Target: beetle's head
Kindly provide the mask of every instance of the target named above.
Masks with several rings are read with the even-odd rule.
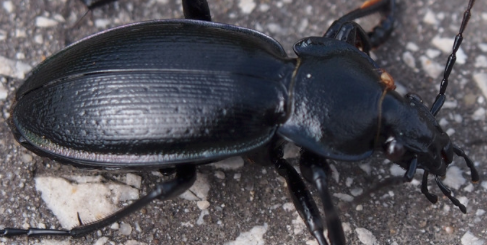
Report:
[[[382,139],[382,147],[387,158],[406,169],[405,179],[411,181],[417,168],[424,169],[422,191],[429,200],[434,203],[437,201],[437,197],[429,193],[427,187],[427,179],[429,172],[437,177],[435,179],[437,184],[444,194],[457,206],[465,213],[467,209],[460,202],[451,195],[451,191],[442,183],[440,178],[445,176],[448,165],[452,163],[454,153],[459,156],[463,157],[471,171],[471,177],[474,182],[479,181],[479,176],[472,162],[460,148],[452,143],[449,137],[440,126],[434,116],[430,111],[422,102],[421,98],[414,94],[408,94],[404,98],[393,91],[385,94],[382,101],[380,140]]]
[[[409,94],[402,98],[396,93],[388,93],[384,98],[382,105],[382,135],[385,140],[382,145],[385,154],[388,159],[408,169],[410,164],[413,159],[417,158],[417,167],[425,170],[437,176],[445,176],[447,166],[452,162],[453,156],[453,147],[449,136],[445,133],[429,110],[422,102],[421,98],[414,94]]]

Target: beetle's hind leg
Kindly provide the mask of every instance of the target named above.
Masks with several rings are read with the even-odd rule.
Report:
[[[196,166],[188,164],[184,164],[181,166],[176,168],[176,174],[175,178],[165,182],[159,183],[156,185],[155,189],[148,193],[148,194],[122,209],[100,220],[87,224],[83,224],[70,230],[36,229],[38,228],[23,229],[11,228],[7,228],[0,230],[0,237],[7,236],[17,236],[21,235],[34,236],[56,235],[77,237],[95,231],[113,223],[143,207],[155,199],[166,200],[178,196],[191,187],[196,179]]]
[[[182,0],[183,10],[185,18],[188,19],[200,20],[209,21],[211,22],[211,16],[208,4],[206,0]]]
[[[323,235],[323,222],[316,204],[311,195],[304,182],[297,172],[282,156],[282,147],[280,147],[271,153],[272,159],[276,166],[278,173],[286,179],[287,185],[294,204],[299,214],[304,221],[310,232],[316,239],[320,245],[324,245],[328,244]],[[328,232],[328,238],[333,245],[339,245],[346,244],[343,229],[337,213],[334,208],[327,186],[327,176],[325,171],[329,169],[325,159],[309,152],[303,151],[300,161],[302,175],[310,177],[308,179],[316,186],[320,194],[324,207]]]
[[[392,32],[395,19],[394,16],[395,0],[368,0],[363,3],[361,7],[352,11],[333,22],[333,23],[323,36],[329,38],[334,38],[342,40],[346,38],[348,43],[362,48],[364,52],[368,53],[371,48],[375,48],[377,47],[386,41]],[[374,27],[372,31],[367,33],[357,24],[352,21],[372,14],[380,11],[383,17],[378,25]]]

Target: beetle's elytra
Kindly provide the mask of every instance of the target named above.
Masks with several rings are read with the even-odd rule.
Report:
[[[434,204],[439,199],[428,191],[428,175],[434,175],[437,187],[465,214],[466,208],[440,180],[455,157],[462,159],[470,170],[472,181],[479,181],[479,176],[471,159],[445,133],[435,117],[442,107],[449,78],[474,1],[469,2],[454,49],[448,61],[440,92],[429,110],[416,95],[401,96],[394,91],[395,86],[392,77],[369,56],[369,51],[388,40],[394,26],[395,0],[367,1],[360,7],[335,21],[322,37],[309,37],[299,40],[294,47],[297,58],[288,57],[278,42],[262,33],[241,27],[213,22],[206,1],[185,0],[183,4],[186,20],[156,20],[125,25],[90,36],[58,52],[34,68],[16,92],[8,122],[16,140],[34,153],[81,167],[135,169],[175,169],[174,179],[160,183],[145,196],[114,214],[93,223],[83,224],[70,230],[3,228],[3,236],[30,235],[65,235],[78,237],[102,228],[143,207],[156,198],[166,200],[175,197],[190,187],[195,181],[197,166],[236,155],[266,154],[281,176],[285,178],[296,209],[319,244],[328,244],[322,230],[328,229],[327,237],[332,244],[346,244],[346,237],[332,200],[327,181],[330,175],[327,159],[356,162],[371,156],[375,150],[382,150],[387,158],[407,170],[403,177],[386,179],[393,183],[411,181],[417,169],[424,170],[421,192]],[[301,147],[300,174],[283,157],[283,145],[287,140]],[[384,17],[372,32],[367,33],[353,20],[378,12]],[[302,179],[306,179],[317,188],[323,206],[324,220]]]

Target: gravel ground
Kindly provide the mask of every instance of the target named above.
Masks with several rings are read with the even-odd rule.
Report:
[[[72,217],[61,217],[63,212],[54,202],[78,190],[88,189],[88,195],[73,203],[93,210],[89,201],[109,203],[104,206],[110,212],[120,201],[129,200],[148,192],[161,177],[153,172],[99,172],[75,169],[34,155],[15,142],[6,124],[12,95],[19,86],[25,73],[48,56],[63,48],[67,44],[93,33],[126,23],[155,19],[181,18],[182,12],[179,0],[146,0],[134,1],[122,0],[96,10],[86,16],[77,27],[71,28],[87,9],[80,2],[73,0],[44,1],[40,0],[0,0],[0,106],[2,114],[0,118],[0,154],[2,161],[0,168],[0,227],[42,227],[55,228],[72,225]],[[487,194],[487,140],[486,106],[487,90],[487,1],[476,1],[471,21],[466,31],[462,52],[451,76],[448,92],[448,100],[438,117],[439,122],[457,144],[463,147],[475,163],[483,179],[479,184],[470,184],[468,169],[460,158],[456,157],[445,181],[468,208],[468,212],[465,216],[444,197],[434,206],[420,192],[420,172],[413,182],[378,192],[362,203],[340,213],[349,244],[487,244]],[[245,162],[241,168],[241,158],[226,164],[206,166],[199,170],[201,182],[193,192],[198,197],[177,199],[165,202],[157,201],[114,225],[82,238],[0,238],[0,244],[247,244],[315,244],[293,208],[282,178],[278,177],[272,167]],[[440,75],[452,44],[449,39],[444,52],[443,38],[453,38],[458,29],[466,1],[409,1],[399,0],[396,28],[390,40],[373,53],[374,59],[395,78],[401,91],[415,91],[429,104],[433,101],[438,89]],[[278,1],[256,0],[210,0],[210,7],[214,21],[255,29],[276,38],[292,56],[292,44],[303,37],[321,35],[333,20],[360,5],[361,1],[282,0]],[[335,204],[340,205],[378,181],[392,175],[400,175],[405,172],[378,155],[359,163],[331,162],[334,167],[334,176],[330,182]],[[75,207],[66,202],[64,211],[76,215]],[[435,193],[441,193],[431,180],[430,190]],[[361,22],[368,28],[373,19]],[[65,202],[77,199],[70,196]]]

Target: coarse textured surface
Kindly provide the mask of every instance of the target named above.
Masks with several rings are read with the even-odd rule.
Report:
[[[359,205],[340,212],[349,244],[463,244],[487,244],[487,179],[487,134],[485,80],[487,72],[487,1],[477,1],[472,12],[472,18],[466,30],[462,47],[464,54],[455,67],[450,80],[447,102],[437,117],[441,125],[475,162],[482,177],[481,183],[472,185],[469,181],[469,172],[462,159],[456,157],[445,183],[452,188],[460,201],[467,204],[468,213],[464,215],[444,197],[434,206],[420,192],[419,172],[412,183],[380,191]],[[95,175],[99,172],[75,169],[34,155],[16,143],[6,124],[13,93],[20,86],[24,74],[46,57],[63,48],[66,44],[105,29],[127,23],[162,18],[182,18],[181,3],[177,0],[122,0],[89,13],[76,27],[72,27],[87,9],[77,0],[46,1],[36,0],[0,0],[0,105],[2,114],[0,118],[0,227],[46,227],[59,228],[60,224],[36,190],[35,177],[46,176]],[[166,202],[157,201],[116,224],[82,238],[0,238],[0,244],[222,244],[315,244],[294,210],[282,178],[278,177],[272,166],[263,166],[246,162],[242,168],[232,169],[225,165],[201,168],[199,172],[206,176],[210,188],[207,196],[196,191],[193,200],[179,198]],[[448,54],[443,51],[443,38],[453,38],[458,29],[466,1],[409,1],[399,0],[396,27],[389,41],[373,52],[374,59],[395,78],[402,91],[415,91],[430,105],[436,95],[442,70]],[[235,0],[209,0],[213,21],[232,24],[261,31],[279,41],[288,53],[292,55],[292,44],[304,37],[322,35],[332,21],[360,5],[360,1],[283,0],[279,1]],[[397,166],[384,160],[380,155],[358,163],[331,162],[334,173],[330,180],[331,192],[335,194],[334,202],[339,207],[383,178],[404,173]],[[141,176],[140,195],[148,192],[160,176],[151,172],[135,172],[136,176]],[[133,184],[126,180],[126,173],[103,172],[104,179]],[[440,195],[439,190],[430,179],[430,191]],[[373,17],[360,22],[368,28]],[[71,182],[83,183],[82,178],[69,178]]]

